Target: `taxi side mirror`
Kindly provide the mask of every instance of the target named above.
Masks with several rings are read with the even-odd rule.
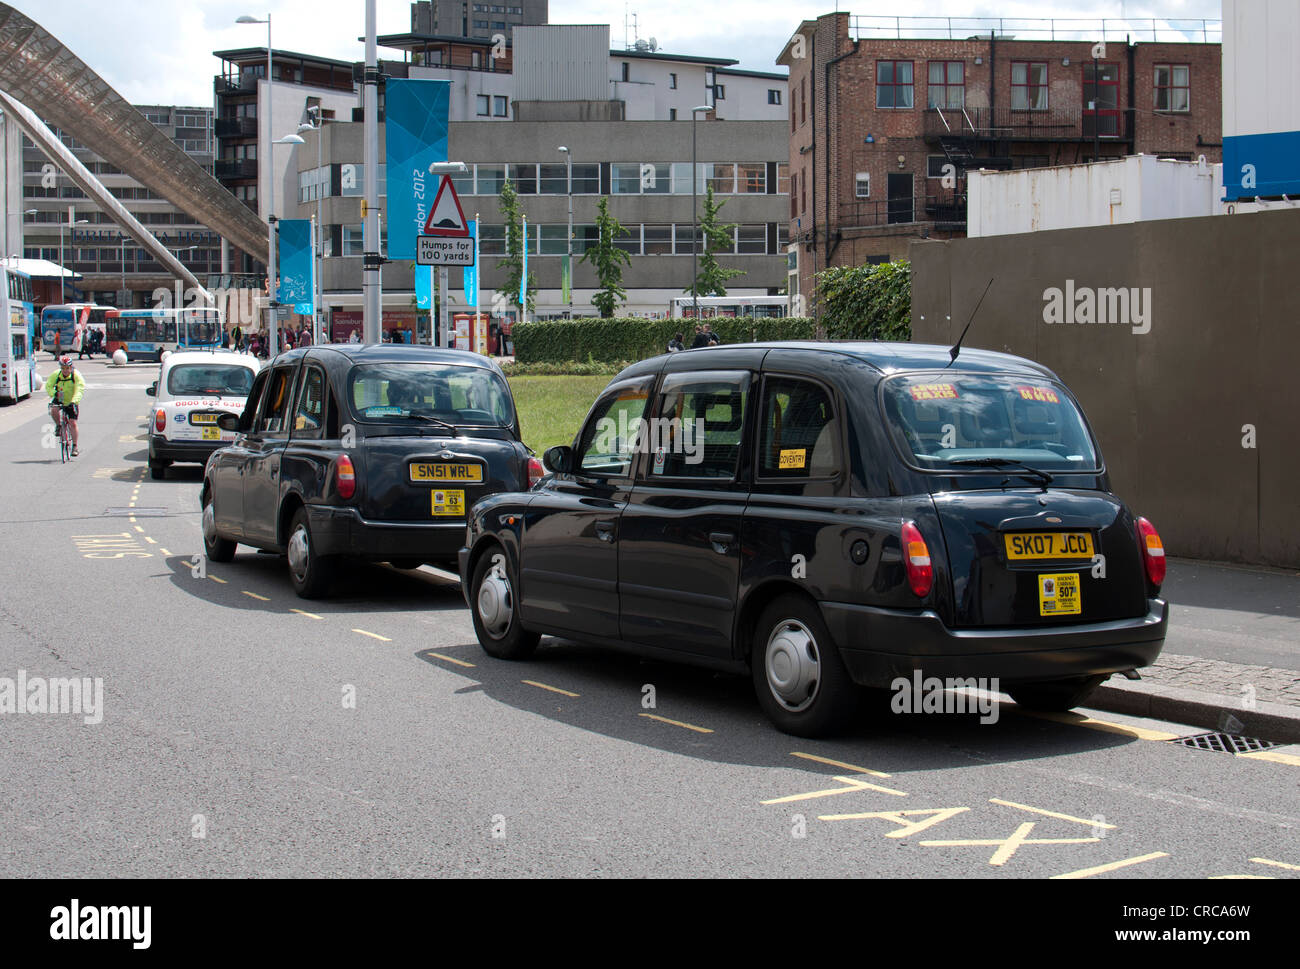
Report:
[[[563,474],[572,473],[574,462],[574,452],[570,446],[560,445],[546,450],[543,455],[543,463],[547,470]]]
[[[225,431],[235,432],[240,430],[241,416],[229,413],[223,413],[218,416],[217,421],[218,427]]]
[[[151,397],[156,396],[157,392],[157,381],[153,382],[145,391],[146,394]]]

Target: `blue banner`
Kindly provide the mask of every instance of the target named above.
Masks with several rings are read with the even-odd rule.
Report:
[[[285,304],[293,304],[295,312],[311,316],[314,312],[314,263],[311,240],[311,220],[289,220],[281,219],[278,223],[279,240],[278,247],[279,275],[280,279],[278,301]]]
[[[465,302],[469,306],[478,306],[478,284],[477,280],[478,260],[477,220],[467,220],[467,227],[471,237],[474,241],[475,253],[474,252],[475,265],[463,267],[463,285]]]
[[[441,178],[428,172],[431,163],[448,161],[449,80],[416,80],[392,78],[386,82],[385,95],[388,249],[388,258],[415,260],[416,236],[422,233]]]
[[[414,284],[418,310],[432,310],[433,306],[432,292],[433,288],[433,266],[417,264],[415,268]]]
[[[522,269],[520,285],[519,302],[521,309],[521,320],[526,311],[527,305],[528,254],[528,228],[526,215],[523,215],[522,222],[523,247],[522,252]]]

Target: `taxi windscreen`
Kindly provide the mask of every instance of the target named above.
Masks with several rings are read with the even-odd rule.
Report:
[[[249,367],[217,364],[187,364],[174,367],[170,370],[167,382],[167,392],[173,396],[187,396],[192,395],[246,397],[250,391],[255,374]]]
[[[1087,472],[1099,469],[1099,459],[1080,411],[1061,385],[1046,378],[948,372],[937,374],[913,374],[890,377],[884,382],[883,401],[892,433],[908,462],[924,470],[949,472],[976,470],[970,465],[999,462],[1017,463],[1052,472]]]
[[[353,369],[349,379],[349,394],[353,408],[361,419],[369,421],[401,421],[424,418],[457,425],[510,426],[515,419],[512,398],[503,380],[492,371],[480,368],[421,363],[364,364]]]

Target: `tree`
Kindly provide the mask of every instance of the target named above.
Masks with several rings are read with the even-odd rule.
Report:
[[[592,298],[592,302],[599,312],[601,318],[613,318],[616,306],[626,299],[627,294],[622,285],[622,265],[631,263],[627,252],[615,246],[615,238],[629,234],[629,230],[622,226],[617,219],[608,212],[608,198],[602,198],[599,203],[597,220],[598,242],[586,250],[580,261],[590,263],[595,270],[599,286],[597,293]]]
[[[906,260],[884,264],[829,268],[816,274],[816,293],[822,310],[821,322],[829,339],[911,340],[911,284],[910,265]]]
[[[720,224],[718,214],[725,202],[715,202],[713,189],[710,185],[706,191],[702,213],[697,227],[704,238],[703,250],[700,256],[694,290],[688,288],[685,293],[703,296],[726,296],[727,292],[724,284],[728,279],[746,274],[744,270],[721,267],[715,257],[715,253],[733,250],[733,235],[736,224]]]
[[[497,291],[507,304],[521,308],[519,299],[521,279],[523,272],[523,247],[524,243],[522,226],[523,216],[516,190],[508,178],[501,187],[499,207],[504,222],[506,255],[498,263],[498,268],[506,271],[505,286]],[[529,271],[527,286],[527,304],[529,309],[534,308],[536,281],[534,275]]]

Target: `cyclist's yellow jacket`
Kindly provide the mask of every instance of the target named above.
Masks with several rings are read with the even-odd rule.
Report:
[[[57,389],[61,389],[63,393],[63,405],[79,404],[83,398],[85,383],[82,375],[74,369],[69,377],[63,377],[61,370],[57,370],[47,379],[45,387],[47,394],[53,399]]]

